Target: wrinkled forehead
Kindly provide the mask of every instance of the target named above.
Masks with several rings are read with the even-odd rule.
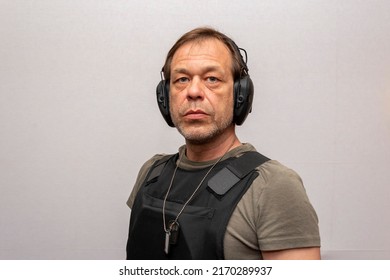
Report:
[[[214,38],[206,39],[191,41],[184,44],[178,48],[172,58],[171,71],[177,66],[184,63],[192,61],[206,61],[210,63],[220,64],[222,67],[226,67],[230,69],[233,75],[232,58],[231,53],[228,47],[222,42]]]

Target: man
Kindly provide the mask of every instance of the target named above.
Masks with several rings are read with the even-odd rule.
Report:
[[[275,160],[270,160],[256,152],[252,145],[241,143],[235,132],[235,125],[241,125],[251,109],[253,89],[245,60],[236,44],[224,34],[209,28],[197,28],[183,35],[169,51],[162,71],[163,78],[157,88],[157,100],[161,113],[170,126],[175,126],[185,139],[185,143],[176,155],[156,155],[146,162],[140,171],[127,205],[132,208],[127,249],[127,259],[320,259],[320,241],[317,216],[309,201],[299,176]]]

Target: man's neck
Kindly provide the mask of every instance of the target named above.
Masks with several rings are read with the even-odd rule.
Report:
[[[186,155],[188,159],[192,161],[201,162],[213,160],[221,157],[230,150],[242,144],[241,143],[235,134],[232,134],[228,136],[219,137],[211,142],[200,144],[192,143],[186,140]]]

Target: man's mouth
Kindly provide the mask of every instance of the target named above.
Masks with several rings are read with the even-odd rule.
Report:
[[[207,113],[200,109],[195,109],[197,110],[188,110],[184,115],[185,118],[196,120],[197,119],[201,119],[207,117],[208,115]]]

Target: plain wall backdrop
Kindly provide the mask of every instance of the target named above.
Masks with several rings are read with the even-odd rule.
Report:
[[[124,259],[130,210],[125,204],[141,164],[156,153],[174,153],[184,142],[176,130],[165,125],[156,105],[155,92],[166,53],[174,42],[185,32],[199,26],[211,26],[229,35],[249,53],[248,67],[256,88],[253,111],[238,132],[241,142],[251,142],[262,153],[296,170],[302,177],[307,191],[320,219],[323,259],[390,258],[390,0],[319,0],[315,1],[247,0],[238,1],[208,0],[193,1],[185,0],[151,1],[113,0],[0,0],[0,259]]]

